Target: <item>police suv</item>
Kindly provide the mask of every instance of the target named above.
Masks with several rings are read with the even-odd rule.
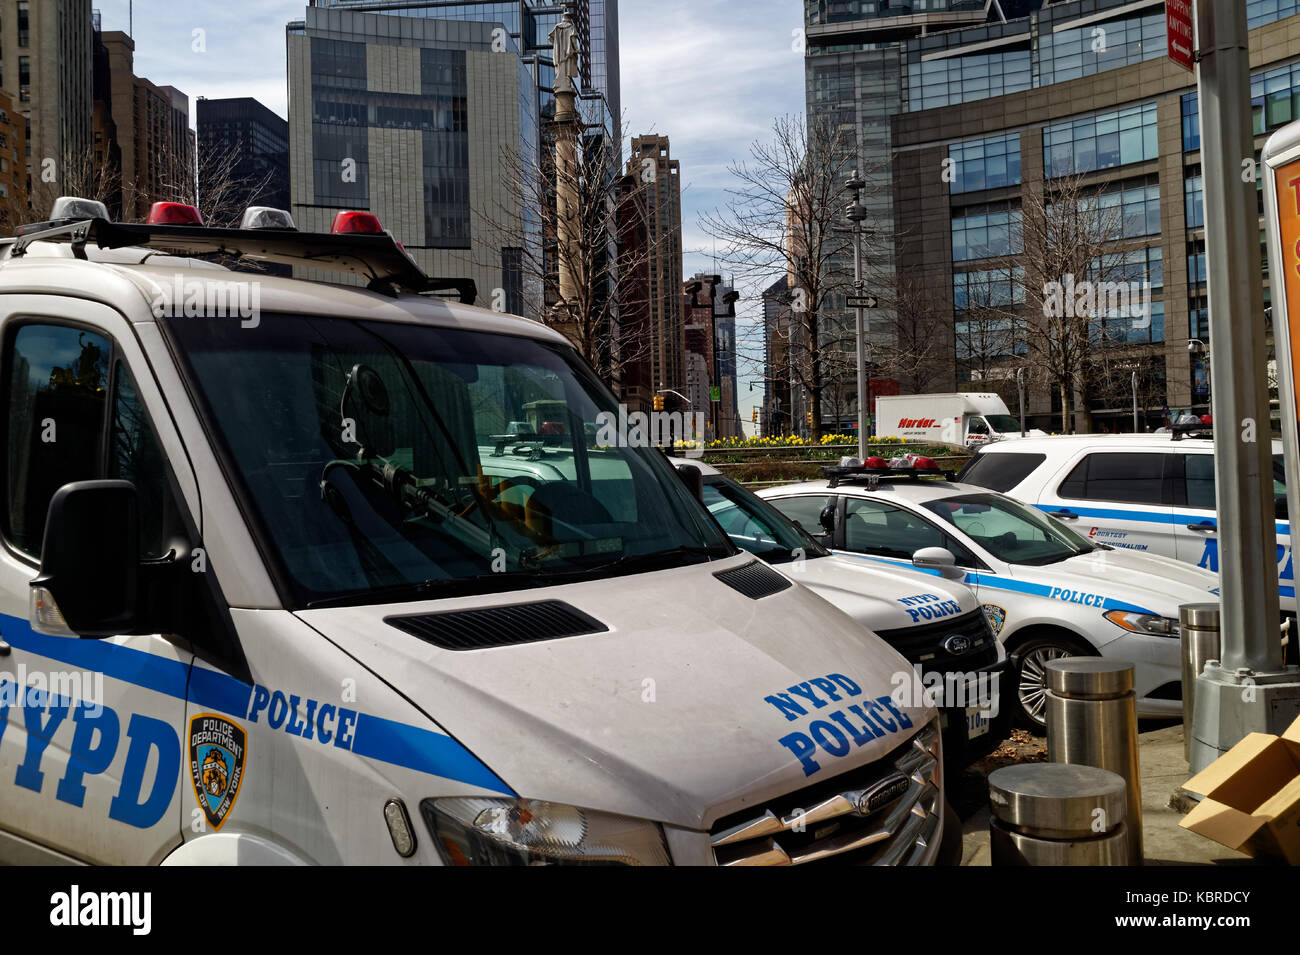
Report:
[[[837,556],[767,502],[704,462],[676,459],[674,463],[681,473],[698,472],[706,507],[735,544],[840,608],[903,654],[913,669],[895,675],[895,699],[901,702],[926,682],[941,707],[946,765],[957,770],[985,756],[1009,736],[1012,709],[1001,706],[1000,691],[1007,657],[974,593],[963,584],[916,571]]]
[[[1217,518],[1213,443],[1209,431],[1192,428],[1165,434],[1137,435],[1081,435],[1023,439],[1011,445],[989,445],[974,456],[958,477],[963,482],[989,488],[1034,505],[1091,540],[1127,550],[1172,558],[1218,573]],[[1285,614],[1297,613],[1281,441],[1272,441],[1276,550],[1281,605]]]
[[[1179,604],[1209,600],[1217,591],[1217,575],[1175,561],[1094,543],[1011,498],[978,487],[945,481],[928,458],[894,468],[866,466],[827,469],[828,480],[767,489],[758,493],[792,519],[824,526],[835,552],[873,561],[914,566],[934,574],[956,572],[979,595],[992,625],[1006,647],[1017,692],[1012,696],[1020,721],[1031,728],[1045,726],[1045,663],[1066,655],[1100,655],[1134,662],[1138,715],[1173,716],[1181,714]]]
[[[796,864],[817,861],[928,864],[960,852],[958,827],[946,825],[938,712],[894,703],[890,680],[908,661],[843,613],[734,546],[656,450],[591,442],[589,425],[617,404],[562,337],[536,323],[471,307],[473,283],[428,278],[371,214],[341,213],[331,234],[297,233],[286,213],[251,209],[243,229],[205,229],[193,208],[161,204],[144,224],[111,223],[99,205],[71,199],[0,247],[0,338],[6,456],[0,554],[0,860],[101,863]],[[546,441],[567,450],[567,467],[530,483],[494,477],[492,463],[523,457],[512,422],[559,422]],[[210,256],[339,271],[359,287],[227,271]],[[450,288],[461,303],[429,295]]]

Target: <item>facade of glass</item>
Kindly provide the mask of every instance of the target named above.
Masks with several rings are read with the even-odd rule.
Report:
[[[428,274],[475,279],[481,302],[491,301],[499,288],[513,311],[536,315],[541,309],[540,292],[521,275],[523,249],[538,248],[540,214],[511,193],[501,167],[506,155],[534,165],[538,158],[537,94],[532,75],[518,57],[494,53],[501,27],[490,23],[405,18],[331,7],[309,7],[305,21],[288,29],[292,210],[300,229],[326,232],[337,210],[362,209],[374,212]]]
[[[1158,155],[1157,111],[1155,102],[1067,121],[1043,129],[1043,145],[1046,174],[1049,178],[1078,174],[1155,159]]]
[[[1019,133],[1008,133],[954,144],[948,149],[948,157],[952,162],[953,177],[950,186],[952,194],[1017,185],[1021,183],[1021,159]]]

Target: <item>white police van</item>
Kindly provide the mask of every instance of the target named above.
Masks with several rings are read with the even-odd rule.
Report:
[[[932,461],[924,469],[890,470],[867,467],[827,468],[828,480],[767,489],[758,493],[792,519],[820,521],[832,538],[833,551],[875,561],[915,566],[936,574],[956,569],[977,593],[1007,651],[1017,692],[1012,696],[1021,722],[1032,728],[1044,726],[1045,663],[1065,655],[1100,655],[1133,662],[1139,716],[1181,716],[1181,675],[1178,606],[1211,599],[1217,592],[1217,575],[1175,561],[1090,542],[1025,505],[986,489],[938,479]]]
[[[615,402],[561,336],[535,323],[467,306],[473,283],[429,279],[372,216],[341,213],[334,234],[295,233],[284,214],[260,214],[279,230],[203,228],[194,209],[164,205],[144,224],[109,223],[102,208],[73,200],[59,220],[26,228],[0,246],[0,366],[3,378],[4,502],[0,516],[0,860],[86,863],[795,864],[817,860],[925,864],[960,853],[958,828],[946,825],[938,712],[894,705],[889,677],[907,662],[833,607],[733,546],[657,451],[588,444],[586,426]],[[503,495],[480,450],[539,405],[567,424],[574,477],[537,482],[521,500]],[[218,254],[350,272],[369,288],[232,273],[195,257]],[[418,294],[452,287],[463,304]]]
[[[1190,429],[1166,434],[1138,435],[1085,435],[1033,438],[982,448],[957,477],[960,481],[992,489],[1036,506],[1089,539],[1121,549],[1170,557],[1218,573],[1217,516],[1213,444],[1207,431]],[[1276,547],[1280,600],[1284,614],[1297,613],[1281,441],[1272,441]]]
[[[895,699],[901,702],[927,681],[941,708],[946,765],[957,770],[987,755],[1009,736],[1012,708],[1001,706],[1002,677],[1006,667],[1006,653],[973,591],[962,583],[912,570],[833,555],[820,541],[761,498],[702,461],[673,460],[681,474],[698,473],[702,501],[734,543],[844,611],[905,656],[913,669],[895,675]]]

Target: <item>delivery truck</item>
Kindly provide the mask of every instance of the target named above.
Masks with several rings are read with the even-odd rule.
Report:
[[[1045,436],[1041,430],[1029,429],[1022,436],[1020,419],[1011,414],[1002,398],[994,393],[950,393],[880,397],[876,404],[876,434],[880,437],[898,437],[909,441],[952,445],[962,447],[977,447],[1006,439],[1027,436]]]

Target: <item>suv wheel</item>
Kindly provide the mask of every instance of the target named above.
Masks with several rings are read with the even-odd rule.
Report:
[[[1097,656],[1096,652],[1066,634],[1051,633],[1033,637],[1022,644],[1010,655],[1016,690],[1015,698],[1016,722],[1036,733],[1043,734],[1046,729],[1046,664],[1055,659],[1070,656]]]

